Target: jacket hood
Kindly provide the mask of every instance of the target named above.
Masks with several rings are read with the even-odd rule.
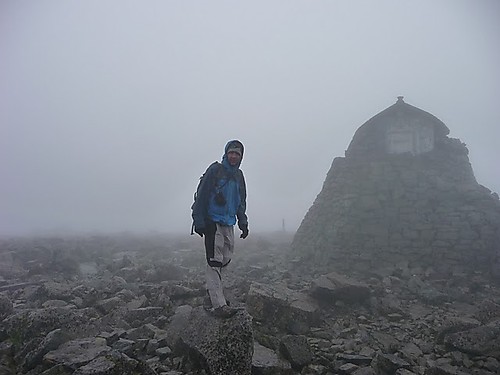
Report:
[[[242,143],[238,140],[232,140],[228,142],[227,143],[224,150],[224,154],[222,159],[222,163],[226,168],[231,169],[236,169],[240,167],[242,159],[243,159],[244,151],[244,147]],[[241,149],[241,157],[240,161],[236,166],[232,167],[229,163],[227,157],[228,149],[238,148]]]

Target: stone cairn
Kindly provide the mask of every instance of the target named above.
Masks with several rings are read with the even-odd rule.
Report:
[[[421,270],[431,269],[442,274],[471,272],[479,269],[497,273],[500,266],[500,202],[497,194],[477,183],[468,156],[468,148],[458,139],[448,137],[449,130],[443,122],[431,114],[404,102],[400,95],[396,103],[371,118],[357,130],[345,154],[334,159],[321,191],[306,214],[293,240],[292,256],[343,271],[357,271],[392,269],[399,264]]]

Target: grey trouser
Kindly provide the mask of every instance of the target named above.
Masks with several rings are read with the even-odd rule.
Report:
[[[210,223],[205,234],[205,244],[207,264],[206,273],[206,286],[213,307],[216,308],[227,304],[223,291],[222,275],[221,274],[223,268],[228,265],[231,260],[234,250],[234,226],[225,226],[215,223]]]

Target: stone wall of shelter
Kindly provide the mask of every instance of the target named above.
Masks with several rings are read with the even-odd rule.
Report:
[[[374,153],[370,150],[357,150],[356,154],[335,158],[320,193],[304,218],[294,238],[292,249],[293,256],[331,265],[335,268],[346,272],[391,269],[399,265],[412,269],[426,269],[431,267],[439,272],[468,272],[480,269],[490,269],[500,265],[500,202],[497,195],[476,182],[468,157],[468,150],[459,140],[444,136],[438,138],[434,150],[419,155]],[[365,159],[362,154],[371,156]]]

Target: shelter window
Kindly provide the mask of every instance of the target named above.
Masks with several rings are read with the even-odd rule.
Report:
[[[434,146],[434,133],[431,125],[420,124],[418,121],[411,124],[408,122],[399,122],[394,124],[393,124],[387,128],[387,152],[393,154],[410,153],[415,154],[419,154],[431,151]]]

